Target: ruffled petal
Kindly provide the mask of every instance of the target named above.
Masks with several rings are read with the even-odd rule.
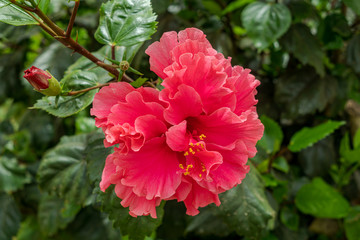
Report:
[[[166,142],[169,147],[174,151],[182,152],[187,150],[189,145],[190,137],[187,133],[187,123],[184,119],[180,124],[170,127],[166,133]]]
[[[154,138],[146,142],[146,144],[137,152],[130,152],[126,155],[124,155],[114,163],[123,167],[125,174],[122,180],[122,184],[126,186],[133,187],[133,192],[138,196],[143,196],[150,200],[158,197],[162,199],[168,198],[174,194],[181,181],[181,174],[178,172],[179,168],[179,154],[171,150],[166,144],[165,137]]]
[[[148,47],[145,52],[147,54],[150,56],[150,69],[158,75],[162,79],[166,78],[166,74],[162,71],[168,66],[171,65],[173,61],[172,60],[170,53],[173,48],[178,44],[177,33],[175,32],[167,32],[165,33],[164,33],[159,42],[155,42]]]
[[[207,206],[208,204],[215,203],[218,207],[221,203],[218,196],[218,195],[213,193],[206,189],[202,187],[192,180],[190,181],[192,184],[192,188],[190,192],[184,201],[185,205],[187,209],[186,214],[193,216],[197,215],[199,212],[198,208]]]
[[[220,153],[223,158],[223,162],[215,169],[210,172],[210,176],[213,181],[202,181],[198,184],[212,192],[213,192],[218,194],[230,189],[241,183],[250,169],[250,167],[246,165],[248,158],[247,148],[243,142],[237,141],[235,149],[231,150],[222,149],[217,146],[212,146],[209,144],[209,148]]]
[[[164,94],[160,94],[160,99],[169,103],[168,108],[164,112],[164,117],[166,121],[174,125],[178,124],[184,120],[188,117],[201,115],[202,111],[202,104],[201,99],[198,93],[191,87],[183,84],[178,87],[178,90],[175,95],[171,98],[167,95],[165,90]]]
[[[248,111],[239,116],[234,113],[228,108],[221,108],[206,117],[206,115],[193,118],[188,120],[188,124],[201,133],[206,135],[206,142],[215,144],[226,148],[230,150],[235,148],[235,143],[239,140],[243,141],[248,149],[249,153],[249,156],[253,156],[254,150],[256,154],[256,150],[255,145],[257,141],[261,139],[263,132],[263,126],[257,116],[256,112]]]
[[[151,199],[149,200],[144,197],[140,197],[135,194],[133,192],[131,187],[128,187],[123,185],[119,182],[118,182],[115,187],[115,192],[117,196],[121,199],[122,199],[121,204],[124,207],[129,207],[129,213],[134,217],[140,216],[145,215],[143,216],[149,215],[153,218],[157,218],[156,211],[156,206],[159,206],[161,200],[158,198]]]
[[[113,153],[109,155],[108,155],[106,159],[105,166],[102,173],[102,178],[100,183],[100,187],[101,191],[105,192],[106,189],[112,184],[113,184],[121,179],[122,175],[122,171],[118,170],[117,171],[117,167],[114,163],[115,159],[118,157],[117,154],[118,153]]]

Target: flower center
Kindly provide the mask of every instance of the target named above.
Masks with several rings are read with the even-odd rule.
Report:
[[[182,173],[186,176],[191,174],[193,177],[196,176],[200,178],[204,177],[203,176],[203,173],[206,172],[206,168],[202,161],[201,161],[198,154],[206,150],[204,141],[203,140],[207,137],[203,134],[199,135],[194,134],[192,134],[187,151],[184,152],[185,159],[184,163],[179,163],[179,169],[180,167]]]

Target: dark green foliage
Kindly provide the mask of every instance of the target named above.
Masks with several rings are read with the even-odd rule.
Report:
[[[103,147],[104,134],[95,130],[94,119],[88,112],[97,89],[74,96],[44,97],[33,89],[22,76],[24,70],[32,65],[50,71],[60,82],[65,93],[107,83],[115,77],[88,59],[68,49],[39,28],[38,23],[18,7],[9,4],[9,0],[0,0],[0,240],[49,240],[79,240],[191,240],[195,239],[258,240],[344,240],[358,240],[360,235],[360,179],[360,0],[287,0],[281,1],[265,0],[81,0],[71,36],[103,62],[116,65],[125,60],[131,65],[125,73],[137,81],[131,82],[134,87],[154,85],[161,91],[161,80],[149,70],[148,56],[144,52],[149,43],[157,41],[165,31],[179,31],[188,27],[197,27],[204,31],[213,47],[232,59],[232,64],[250,68],[261,84],[257,89],[258,111],[265,130],[263,138],[257,144],[258,154],[250,160],[251,170],[241,184],[220,195],[221,206],[212,205],[200,209],[200,214],[193,217],[186,215],[184,204],[173,201],[162,202],[157,209],[157,220],[147,216],[134,218],[129,215],[129,209],[122,207],[112,185],[104,194],[99,188],[103,166],[112,149]],[[43,0],[21,0],[16,2],[30,6],[32,1],[65,31],[75,1]],[[330,223],[333,229],[320,227]]]

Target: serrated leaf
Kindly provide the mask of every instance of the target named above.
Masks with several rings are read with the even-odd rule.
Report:
[[[0,215],[0,239],[12,239],[13,236],[15,236],[20,226],[21,216],[21,214],[12,196],[0,192],[0,210],[1,208]]]
[[[310,29],[304,24],[299,23],[293,25],[285,35],[281,38],[280,42],[288,52],[292,53],[298,59],[299,59],[302,64],[309,64],[315,68],[319,75],[324,76],[325,72],[323,61],[325,55],[321,48],[321,45],[319,41],[315,36],[311,34]]]
[[[122,46],[127,47],[140,44],[149,38],[156,30],[156,21],[155,23],[156,16],[152,11],[151,3],[150,0],[142,0],[138,1],[130,0],[112,0],[102,5],[100,9],[100,23],[95,35],[96,40],[103,44]]]
[[[257,239],[269,230],[273,228],[273,223],[276,213],[270,205],[264,193],[264,186],[261,180],[260,174],[258,172],[255,167],[251,166],[251,169],[241,184],[234,188],[220,195],[221,204],[219,208],[214,209],[229,227],[238,234],[251,239]]]
[[[105,193],[101,192],[98,188],[99,193],[98,197],[98,201],[100,201],[102,206],[102,210],[108,213],[110,218],[113,222],[113,227],[119,228],[123,236],[128,235],[128,240],[144,240],[145,236],[150,236],[157,228],[161,224],[164,212],[163,208],[165,204],[161,204],[157,209],[157,218],[155,219],[148,216],[144,216],[132,217],[129,213],[128,208],[123,208],[120,203],[122,201],[116,195],[114,191],[114,186],[110,186]]]
[[[295,152],[297,152],[307,147],[311,146],[315,143],[324,138],[341,126],[345,124],[345,122],[343,121],[334,121],[330,120],[325,123],[319,125],[315,127],[311,128],[306,127],[297,132],[293,135],[291,139],[288,147],[290,151]]]
[[[344,224],[346,236],[348,240],[358,240],[358,239],[360,235],[360,220],[359,222],[360,216],[360,207],[359,205],[357,206],[353,206],[348,215],[345,219]]]
[[[316,217],[325,218],[337,218],[335,219],[346,217],[350,209],[350,204],[342,195],[329,185],[320,178],[314,178],[312,182],[303,186],[297,193],[295,199],[295,203],[297,208],[302,212]]]
[[[47,236],[53,236],[58,230],[66,227],[75,217],[77,212],[76,212],[71,216],[64,217],[62,213],[62,209],[64,208],[64,201],[56,196],[51,196],[47,194],[43,194],[41,200],[39,204],[38,215],[38,220],[41,231]]]
[[[360,15],[360,1],[356,0],[344,0],[344,3],[356,13],[359,15]]]
[[[286,32],[290,26],[291,22],[291,14],[288,8],[284,5],[280,3],[275,3],[254,2],[249,5],[243,10],[242,15],[242,21],[243,25],[247,31],[248,36],[254,41],[256,47],[260,49],[264,49],[274,42]]]
[[[85,203],[91,191],[90,187],[92,180],[100,178],[103,165],[110,149],[104,150],[103,144],[99,139],[104,136],[102,134],[94,133],[95,134],[77,135],[69,137],[63,137],[58,145],[46,153],[41,161],[38,173],[38,179],[40,187],[44,190],[50,193],[54,193],[69,202],[79,204],[81,205]],[[92,161],[100,161],[97,165]],[[88,169],[92,166],[97,169]]]
[[[19,7],[13,4],[11,4],[9,0],[0,0],[0,22],[2,22],[13,25],[17,26],[38,24],[38,22],[36,21],[29,15],[23,10]]]
[[[260,119],[265,128],[264,130],[264,134],[260,141],[258,142],[259,146],[263,147],[267,152],[269,154],[277,152],[280,148],[283,138],[283,134],[281,128],[278,123],[266,116],[264,114]]]
[[[29,173],[27,171],[25,166],[18,163],[18,161],[14,158],[9,158],[4,156],[0,156],[0,191],[11,192],[13,192],[23,187],[25,183],[30,183],[31,181],[31,177]]]
[[[275,99],[276,101],[282,109],[282,118],[293,120],[309,114],[313,114],[317,111],[323,111],[328,104],[336,97],[337,91],[337,83],[336,79],[328,75],[326,77],[320,78],[316,73],[314,69],[310,67],[300,68],[295,70],[291,68],[286,71],[278,80],[275,87]]]
[[[58,101],[56,101],[56,97],[44,97],[36,102],[36,104],[32,107],[35,109],[41,109],[55,116],[60,117],[67,117],[77,113],[84,109],[91,104],[96,92],[99,90],[95,89],[90,91],[72,96],[62,96],[58,97]],[[75,71],[70,74],[66,75],[66,77],[60,82],[63,86],[63,91],[79,90],[91,87],[97,85],[97,75],[91,72]]]

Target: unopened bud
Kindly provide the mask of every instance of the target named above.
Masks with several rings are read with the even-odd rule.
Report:
[[[126,61],[121,61],[119,67],[120,65],[120,69],[123,71],[124,71],[128,70],[130,66],[128,62]]]
[[[24,74],[24,78],[35,88],[33,89],[45,95],[50,96],[56,96],[60,94],[61,92],[61,88],[59,82],[47,71],[32,66],[31,68],[24,71],[25,75]]]

